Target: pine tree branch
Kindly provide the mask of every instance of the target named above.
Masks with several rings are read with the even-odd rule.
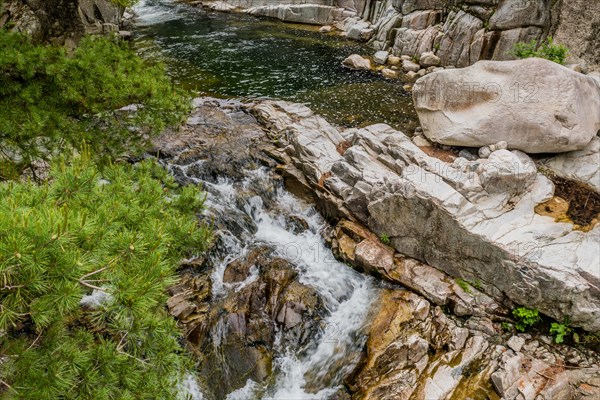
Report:
[[[79,280],[79,282],[80,284],[89,288],[101,291],[106,293],[107,291],[106,289],[99,287],[89,283],[86,281]]]
[[[21,288],[22,288],[26,285],[6,285],[2,287],[0,287],[0,291],[3,290],[11,290]]]
[[[80,282],[91,276],[102,272],[109,268],[109,267],[111,263],[110,261],[108,266],[107,264],[107,266],[91,272],[82,276],[79,280]]]
[[[7,383],[4,380],[0,379],[0,384],[4,385],[5,386],[9,389],[13,391],[13,392],[18,394],[18,392],[14,389]]]
[[[155,366],[146,361],[136,357],[126,352],[122,351],[118,351],[119,353],[127,356],[136,360],[145,365],[146,365],[154,367]]]
[[[43,332],[44,331],[40,331],[40,332],[33,342],[31,344],[25,351],[26,352],[32,348],[37,342],[40,338]]]
[[[123,347],[125,338],[126,338],[129,332],[126,332],[122,337],[120,340],[119,344],[117,346],[117,351],[121,351]]]

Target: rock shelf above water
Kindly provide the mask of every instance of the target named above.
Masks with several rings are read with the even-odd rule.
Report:
[[[393,247],[399,252],[429,264],[456,278],[481,282],[487,293],[498,299],[506,298],[515,303],[534,308],[560,321],[568,317],[574,325],[593,332],[600,331],[600,224],[587,232],[573,230],[573,224],[555,222],[552,218],[534,213],[535,206],[552,198],[554,191],[553,183],[537,170],[532,160],[524,152],[503,150],[495,152],[496,156],[486,160],[468,161],[462,158],[450,163],[428,156],[405,135],[381,123],[361,129],[341,130],[331,125],[302,105],[282,102],[262,102],[251,108],[259,120],[283,137],[290,166],[301,173],[294,178],[313,188],[331,215],[360,221],[377,234],[388,236]]]

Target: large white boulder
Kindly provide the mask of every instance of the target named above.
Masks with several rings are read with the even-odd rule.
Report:
[[[425,136],[435,142],[448,145],[479,147],[503,141],[507,141],[509,149],[516,149],[529,153],[556,153],[584,149],[600,129],[600,84],[590,77],[573,71],[561,65],[540,58],[532,58],[518,61],[481,61],[467,68],[444,70],[430,74],[418,80],[413,87],[413,99]]]

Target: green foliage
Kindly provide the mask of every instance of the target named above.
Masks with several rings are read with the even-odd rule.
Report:
[[[518,43],[513,47],[512,52],[513,55],[520,59],[535,57],[543,58],[563,65],[568,55],[568,48],[563,45],[558,44],[554,44],[552,36],[547,36],[549,37],[538,46],[537,42],[533,40],[529,43]]]
[[[459,278],[455,280],[458,286],[462,289],[467,293],[472,293],[470,286],[468,282],[460,278]]]
[[[563,323],[552,322],[549,333],[554,336],[555,343],[559,344],[564,342],[564,338],[569,335],[573,332],[572,328],[569,326],[569,322],[566,321]]]
[[[518,307],[512,311],[513,316],[517,319],[515,327],[518,331],[523,332],[537,323],[541,321],[538,310],[533,309],[529,309],[525,307]]]
[[[104,38],[84,38],[77,49],[70,55],[61,47],[32,44],[28,37],[0,30],[0,128],[0,172],[26,169],[35,159],[50,159],[55,154],[78,148],[84,141],[89,144],[94,156],[107,160],[128,153],[139,152],[148,145],[149,139],[168,125],[179,123],[189,108],[189,102],[180,90],[173,87],[162,66],[152,66],[140,58],[124,43]],[[116,111],[121,108],[133,104],[137,105],[137,112]],[[13,168],[6,168],[7,163],[13,164]],[[6,179],[10,176],[2,175],[0,179]]]
[[[511,323],[507,322],[502,322],[501,325],[502,330],[509,332],[513,331],[513,325]]]
[[[119,5],[123,7],[131,7],[139,2],[139,0],[111,0],[113,3]]]
[[[11,181],[0,184],[0,378],[0,399],[176,399],[177,379],[190,364],[178,342],[179,333],[175,321],[165,311],[166,288],[177,281],[176,268],[181,258],[204,251],[210,238],[209,230],[198,225],[195,213],[201,210],[204,198],[194,186],[178,187],[170,176],[156,163],[148,161],[133,165],[108,165],[100,172],[91,161],[86,150],[70,166],[58,161],[52,169],[50,183],[39,185]],[[81,298],[94,292],[107,296],[100,305],[90,307],[80,304]]]
[[[389,237],[386,233],[384,233],[380,235],[380,238],[379,238],[382,243],[388,245],[392,242],[391,241]]]

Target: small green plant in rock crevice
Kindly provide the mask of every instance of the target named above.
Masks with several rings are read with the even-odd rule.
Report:
[[[568,48],[563,45],[555,44],[552,37],[549,35],[547,39],[539,44],[534,40],[528,43],[518,43],[514,45],[511,54],[520,59],[535,57],[543,58],[557,63],[563,65],[568,55]]]
[[[573,333],[573,329],[571,328],[568,319],[564,323],[552,322],[549,332],[555,339],[555,343],[560,344],[564,342],[564,339]]]
[[[501,323],[501,327],[503,331],[510,332],[514,331],[514,328],[512,324],[508,322],[504,321]]]
[[[382,243],[388,245],[391,243],[391,240],[389,236],[385,233],[382,233],[379,238],[381,242]]]
[[[523,332],[530,328],[536,324],[541,321],[538,310],[534,309],[530,309],[525,307],[516,307],[512,312],[513,318],[514,316],[516,320],[515,327],[518,331]]]
[[[471,294],[472,292],[471,288],[468,282],[467,281],[460,278],[457,278],[455,281],[460,288],[465,292]]]

